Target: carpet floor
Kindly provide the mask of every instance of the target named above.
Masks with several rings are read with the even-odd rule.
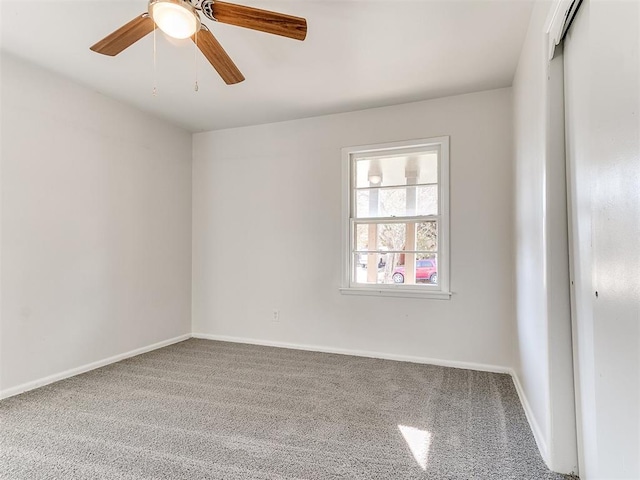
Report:
[[[511,378],[507,375],[374,359],[192,339],[0,401],[0,479],[119,479],[384,479],[564,479],[546,468],[538,452]]]

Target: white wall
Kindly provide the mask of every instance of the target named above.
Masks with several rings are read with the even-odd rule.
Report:
[[[514,82],[515,201],[516,237],[516,271],[518,338],[518,353],[516,373],[526,395],[534,429],[543,454],[547,456],[549,386],[548,381],[548,330],[546,315],[544,209],[545,109],[546,73],[543,69],[545,64],[545,44],[541,33],[549,6],[539,1],[533,8],[531,21]]]
[[[551,469],[565,473],[577,472],[577,456],[570,318],[569,279],[564,148],[563,85],[561,52],[553,62],[548,62],[547,22],[551,12],[551,2],[539,1],[535,4],[513,85],[514,93],[515,154],[514,189],[516,245],[515,268],[516,275],[517,349],[515,368],[517,381],[520,385],[522,400],[543,458]]]
[[[640,118],[640,2],[585,0],[566,38],[565,61],[567,111],[567,147],[570,170],[571,214],[575,299],[574,331],[578,372],[579,414],[582,450],[580,476],[583,480],[600,479],[640,479]]]
[[[1,256],[2,299],[0,333],[1,387],[4,393],[19,390],[21,385],[190,332],[191,228],[191,134],[41,69],[3,54],[1,85],[2,169]]]
[[[202,133],[194,135],[193,180],[193,329],[195,333],[307,345],[489,365],[502,368],[512,366],[513,352],[512,175],[512,117],[510,88],[456,97],[280,123]],[[344,296],[339,293],[341,274],[341,147],[437,136],[451,136],[451,300],[437,300]],[[280,323],[272,323],[272,309],[280,310]]]

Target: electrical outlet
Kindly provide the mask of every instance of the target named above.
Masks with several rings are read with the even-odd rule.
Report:
[[[280,321],[280,311],[278,310],[273,310],[272,315],[272,322],[277,323]]]

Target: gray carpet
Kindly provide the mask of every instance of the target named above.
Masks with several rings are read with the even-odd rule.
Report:
[[[558,479],[566,477],[549,472],[540,458],[510,376],[390,361],[192,339],[20,395],[0,402],[0,478],[5,479],[383,479]]]

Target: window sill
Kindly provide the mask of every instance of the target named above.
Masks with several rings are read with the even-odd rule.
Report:
[[[368,288],[344,287],[339,289],[341,294],[346,295],[359,295],[372,296],[395,297],[414,298],[431,299],[450,300],[452,292],[430,291],[402,290],[398,289],[382,289]]]

